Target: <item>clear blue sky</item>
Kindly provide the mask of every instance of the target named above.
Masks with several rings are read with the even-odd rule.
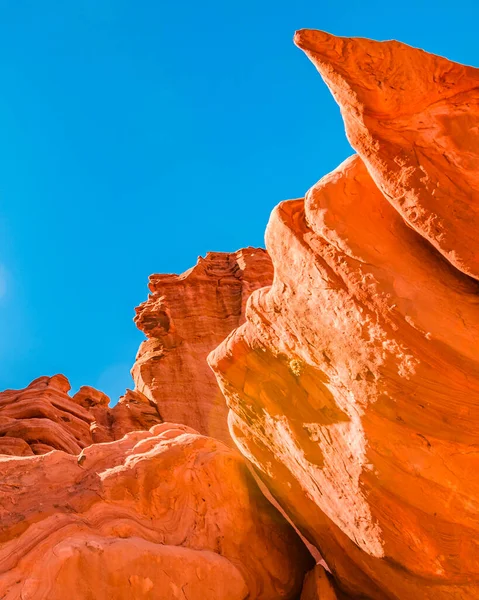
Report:
[[[182,272],[208,250],[229,251],[248,245],[261,245],[269,213],[280,200],[303,195],[306,189],[350,154],[337,108],[308,59],[291,43],[295,28],[320,28],[335,34],[399,40],[479,67],[478,0],[453,3],[407,0],[400,2],[273,0],[214,1],[130,0],[13,0],[0,2],[0,389],[24,386],[40,375],[62,372],[69,377],[75,389],[84,384],[98,386],[115,399],[131,384],[129,370],[142,337],[132,322],[135,306],[147,297],[147,276],[153,272]]]

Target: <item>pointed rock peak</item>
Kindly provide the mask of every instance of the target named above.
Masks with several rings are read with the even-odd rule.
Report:
[[[479,85],[479,69],[452,62],[446,59],[396,41],[379,42],[363,38],[352,38],[335,36],[321,31],[304,29],[296,32],[294,39],[295,44],[304,51],[316,67],[341,107],[354,108],[357,115],[365,113],[380,117],[395,116],[417,112],[432,103],[472,89]]]
[[[363,160],[376,185],[407,223],[436,249],[457,269],[468,276],[479,279],[479,247],[477,233],[479,225],[479,69],[454,63],[446,59],[394,41],[380,42],[365,39],[336,37],[322,32],[303,30],[296,33],[295,42],[312,60],[340,106],[349,142]]]

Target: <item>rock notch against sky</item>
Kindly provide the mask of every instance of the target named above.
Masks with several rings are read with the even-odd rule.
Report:
[[[281,203],[273,212],[266,233],[267,251],[250,248],[233,253],[211,253],[183,275],[155,275],[150,278],[151,297],[137,309],[136,324],[146,335],[133,368],[136,390],[128,391],[114,408],[100,391],[84,386],[72,397],[65,376],[41,377],[24,389],[0,393],[0,596],[6,600],[50,600],[77,599],[299,600],[331,600],[350,598],[379,600],[479,600],[479,241],[479,71],[395,42],[340,38],[304,29],[294,39],[313,61],[341,107],[348,137],[356,153],[310,189],[305,198]],[[248,469],[253,467],[294,525],[320,551],[332,573],[313,563],[300,538],[261,493]],[[223,394],[206,362],[207,355]],[[235,442],[247,461],[232,448]]]

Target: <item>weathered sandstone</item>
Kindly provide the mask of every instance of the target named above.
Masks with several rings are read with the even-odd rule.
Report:
[[[200,435],[187,427],[164,423],[146,431],[131,432],[118,441],[88,446],[78,457],[57,450],[42,456],[17,457],[0,456],[1,485],[0,504],[0,596],[6,600],[61,600],[70,597],[80,600],[142,599],[149,598],[201,600],[272,600],[297,598],[301,590],[303,576],[312,563],[310,557],[295,533],[261,494],[239,454],[215,440]]]
[[[23,390],[8,390],[0,393],[0,454],[24,456],[36,454],[43,454],[55,449],[76,455],[84,448],[96,442],[105,442],[120,439],[125,433],[140,429],[148,429],[154,425],[162,422],[155,405],[150,403],[141,393],[128,391],[113,408],[109,408],[109,398],[101,392],[85,385],[72,397],[68,395],[71,386],[64,375],[56,375],[52,377],[40,377]]]
[[[281,203],[272,214],[265,239],[276,272],[272,287],[254,292],[247,307],[247,320],[209,358],[228,401],[230,426],[235,440],[295,524],[317,546],[345,592],[374,600],[469,600],[479,598],[479,484],[475,474],[479,468],[479,294],[477,261],[479,254],[477,176],[477,71],[399,44],[340,39],[316,32],[299,32],[295,40],[310,55],[340,103],[351,142],[359,152],[317,183],[303,199]]]
[[[180,275],[152,275],[149,282],[150,294],[149,299],[137,308],[135,322],[148,339],[141,344],[132,373],[137,390],[156,403],[163,420],[183,423],[201,432],[231,444],[227,423],[227,409],[224,398],[206,361],[207,355],[235,328],[243,322],[246,302],[252,291],[271,283],[273,275],[271,262],[265,250],[256,248],[248,248],[232,253],[208,253],[205,258],[199,257],[197,265]]]
[[[0,393],[0,598],[7,600],[119,599],[258,600],[479,600],[479,252],[479,71],[395,42],[341,38],[303,29],[294,39],[314,63],[339,104],[355,154],[310,189],[305,198],[281,203],[273,212],[266,233],[267,251],[250,248],[233,253],[209,253],[183,275],[152,275],[149,299],[137,308],[136,325],[146,334],[132,371],[136,387],[111,408],[107,395],[85,385],[72,397],[65,376],[41,377],[25,389]],[[252,465],[266,493],[324,558],[332,574],[313,562],[296,533],[263,496],[248,469]],[[250,466],[232,449],[207,435],[238,445]]]
[[[312,60],[340,106],[350,143],[365,162],[376,184],[409,225],[421,234],[457,268],[478,279],[479,271],[478,233],[479,227],[479,69],[462,65],[395,41],[381,42],[357,38],[341,38],[317,31],[303,30],[296,33],[295,42]]]

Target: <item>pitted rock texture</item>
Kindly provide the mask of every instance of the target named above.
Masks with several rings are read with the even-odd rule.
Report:
[[[0,506],[0,596],[6,600],[62,600],[69,597],[79,600],[144,599],[149,598],[201,600],[262,600],[293,599],[299,597],[305,572],[311,567],[311,558],[293,530],[261,494],[240,455],[217,441],[200,435],[187,427],[164,423],[146,431],[129,433],[119,441],[85,447],[79,458],[57,450],[42,456],[13,457],[0,456],[1,485]]]
[[[0,454],[23,456],[48,453],[55,448],[71,454],[79,454],[82,449],[94,443],[111,441],[122,438],[125,433],[141,429],[146,430],[162,422],[155,405],[140,393],[129,390],[114,407],[109,408],[109,398],[101,392],[85,385],[72,397],[68,395],[71,386],[64,375],[56,375],[52,377],[40,377],[23,390],[8,390],[0,393]]]
[[[228,402],[230,427],[235,440],[294,523],[319,550],[345,593],[374,600],[467,600],[479,598],[479,484],[474,474],[479,470],[479,292],[475,262],[479,254],[476,153],[478,141],[473,84],[478,72],[393,42],[338,39],[323,33],[302,31],[295,38],[315,62],[341,105],[349,137],[361,156],[351,157],[307,192],[306,198],[282,203],[273,212],[266,232],[266,245],[276,271],[273,286],[253,293],[247,308],[247,322],[228,337],[209,357]],[[406,208],[414,205],[422,219],[413,219]],[[444,235],[433,236],[434,223],[441,223]],[[435,129],[441,111],[444,129]]]
[[[149,282],[150,294],[149,299],[137,308],[135,321],[139,329],[149,338],[141,344],[132,373],[137,390],[156,403],[159,411],[164,420],[183,423],[201,432],[231,444],[227,423],[227,409],[224,398],[206,361],[207,355],[235,328],[243,322],[246,302],[252,291],[271,284],[273,276],[271,261],[264,250],[256,248],[248,248],[232,253],[208,253],[205,258],[199,257],[197,265],[180,275],[152,275]]]

